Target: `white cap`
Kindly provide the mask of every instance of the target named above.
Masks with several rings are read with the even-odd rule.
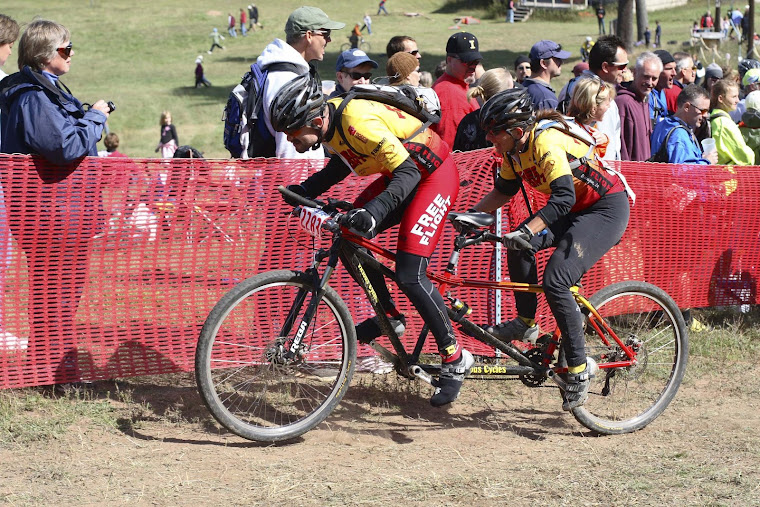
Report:
[[[755,90],[747,95],[745,98],[745,105],[747,110],[752,109],[760,111],[760,90]]]

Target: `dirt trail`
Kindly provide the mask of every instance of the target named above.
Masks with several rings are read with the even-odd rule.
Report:
[[[638,434],[610,437],[594,437],[560,408],[556,389],[527,389],[517,382],[467,384],[459,401],[447,410],[434,410],[427,405],[428,390],[397,381],[395,376],[358,376],[338,410],[323,425],[294,442],[278,446],[255,444],[217,430],[187,377],[156,380],[133,379],[118,385],[133,392],[133,403],[110,402],[121,419],[118,428],[108,428],[85,419],[55,440],[16,448],[0,447],[0,501],[16,505],[241,505],[281,503],[287,505],[463,504],[558,505],[647,505],[760,504],[760,436],[760,367],[726,379],[695,379],[688,376],[675,401],[660,418]],[[97,384],[96,393],[114,389],[112,383]]]

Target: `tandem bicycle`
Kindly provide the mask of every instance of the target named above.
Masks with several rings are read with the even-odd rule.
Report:
[[[428,333],[426,325],[408,351],[390,323],[365,273],[369,265],[381,271],[393,283],[395,273],[371,254],[393,261],[394,253],[340,226],[341,218],[352,207],[348,202],[329,199],[325,202],[303,198],[280,186],[278,191],[300,204],[293,209],[300,227],[315,236],[326,235],[330,247],[315,249],[312,265],[305,271],[279,270],[260,273],[241,282],[225,294],[209,313],[198,339],[195,361],[196,380],[201,397],[215,419],[232,433],[254,441],[271,442],[289,440],[306,433],[326,419],[345,395],[355,371],[357,348],[354,319],[342,297],[328,284],[340,263],[358,281],[379,320],[380,327],[391,344],[392,351],[373,340],[369,345],[403,377],[435,385],[440,366],[426,363],[422,352]],[[580,424],[601,435],[630,433],[645,427],[663,412],[675,396],[685,372],[688,354],[688,335],[682,314],[673,299],[659,287],[640,281],[623,281],[606,286],[587,299],[575,286],[572,291],[584,317],[587,360],[593,375],[586,404],[570,411]],[[465,278],[456,275],[463,250],[473,245],[501,242],[501,237],[489,231],[496,218],[487,213],[450,213],[447,217],[457,231],[448,264],[441,272],[428,274],[448,303],[449,318],[465,334],[497,350],[501,359],[479,357],[468,378],[519,379],[527,388],[548,384],[563,388],[562,374],[566,372],[559,329],[544,335],[528,348],[504,342],[467,318],[471,308],[453,294],[458,287],[488,291],[543,292],[541,285]]]

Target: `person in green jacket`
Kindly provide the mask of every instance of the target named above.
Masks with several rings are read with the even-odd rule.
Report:
[[[754,151],[756,164],[760,159],[760,90],[755,90],[748,94],[745,99],[746,110],[742,115],[741,121],[738,125],[746,144]]]
[[[753,165],[755,161],[755,153],[746,143],[738,126],[730,117],[728,113],[736,108],[739,101],[739,88],[736,82],[722,78],[714,84],[711,91],[711,107],[710,124],[712,137],[715,141],[718,154],[718,165],[732,164],[737,165]]]

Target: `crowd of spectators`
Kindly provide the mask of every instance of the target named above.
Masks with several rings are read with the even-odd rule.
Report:
[[[331,98],[346,92],[356,85],[381,82],[392,86],[407,85],[419,88],[440,114],[440,121],[431,127],[449,149],[465,151],[489,146],[477,112],[485,101],[504,90],[524,88],[537,110],[556,110],[573,118],[603,149],[599,152],[606,160],[649,161],[656,157],[670,163],[703,165],[712,164],[754,165],[760,146],[760,62],[746,59],[736,71],[709,64],[702,79],[697,78],[697,63],[688,52],[644,51],[632,62],[620,37],[604,34],[604,8],[596,11],[600,34],[596,41],[587,40],[583,57],[588,66],[574,68],[574,76],[558,95],[552,85],[572,54],[552,40],[539,40],[526,55],[518,55],[511,70],[501,66],[485,70],[478,40],[473,33],[458,31],[447,38],[444,61],[439,64],[433,80],[419,68],[423,54],[413,36],[396,35],[387,42],[385,76],[377,75],[380,64],[355,47],[339,54],[335,66],[335,87]],[[102,99],[85,108],[60,80],[69,70],[74,51],[68,29],[52,21],[36,20],[28,24],[19,41],[19,71],[3,80],[0,89],[0,150],[4,153],[38,154],[60,167],[69,167],[85,156],[95,154],[112,108]],[[32,309],[31,338],[52,328],[71,331],[89,253],[88,245],[65,234],[40,242],[51,233],[40,224],[78,219],[75,213],[59,217],[53,207],[36,211],[51,214],[45,222],[25,215],[14,221],[18,237],[35,239],[22,245],[34,274],[60,273],[61,281],[53,294],[43,279],[29,284],[35,290],[45,291],[29,299],[44,307]],[[322,9],[302,6],[290,15],[284,27],[285,37],[270,41],[256,60],[263,70],[270,69],[263,89],[263,123],[273,138],[271,157],[322,160],[326,157],[320,142],[306,150],[296,149],[288,135],[274,130],[268,111],[283,86],[297,76],[315,72],[313,62],[323,60],[334,30],[344,29],[345,23],[330,19]],[[163,111],[160,122],[160,139],[156,149],[165,158],[173,157],[180,144],[169,111]],[[8,263],[10,238],[7,216],[15,210],[6,206],[0,186],[0,292]],[[0,14],[0,66],[5,63],[19,35],[18,23]],[[253,3],[240,11],[239,22],[242,34],[260,27],[258,10]],[[21,340],[4,328],[0,306],[0,348]],[[118,135],[107,135],[105,156],[120,156]],[[62,170],[52,184],[75,186],[74,171]],[[196,58],[196,87],[210,85],[203,72],[203,56]],[[210,53],[223,47],[224,37],[214,28]],[[236,37],[236,18],[228,14],[228,35]],[[365,14],[364,26],[371,34],[371,18]],[[703,27],[713,23],[708,13],[700,22]],[[384,1],[380,1],[378,14],[387,14]]]

